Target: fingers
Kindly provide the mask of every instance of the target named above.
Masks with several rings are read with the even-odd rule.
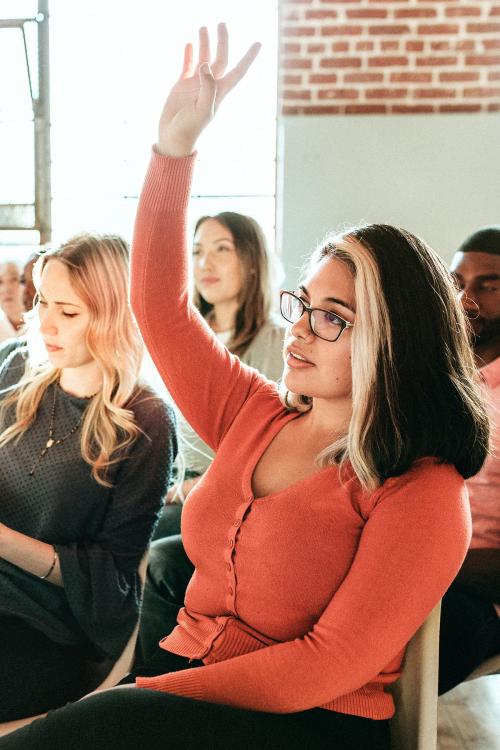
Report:
[[[210,44],[209,35],[207,27],[204,26],[199,28],[199,55],[198,68],[204,63],[210,63]]]
[[[232,90],[236,85],[244,76],[260,51],[261,44],[257,42],[252,45],[237,65],[220,80],[217,95],[217,105],[226,96],[228,92]]]
[[[193,47],[191,43],[185,44],[184,53],[184,57],[182,70],[180,78],[182,79],[190,77],[192,75],[193,61]]]
[[[216,57],[212,65],[212,72],[215,78],[220,78],[225,72],[228,62],[228,31],[225,23],[219,23],[217,29],[217,46]]]
[[[213,116],[215,101],[217,90],[217,85],[208,63],[203,63],[200,67],[199,71],[200,83],[200,91],[196,105],[196,109],[206,117],[210,118]]]

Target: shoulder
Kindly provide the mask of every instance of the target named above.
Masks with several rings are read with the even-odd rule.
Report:
[[[249,348],[258,343],[265,345],[273,342],[280,343],[282,342],[285,334],[285,324],[277,317],[273,316],[267,320],[258,332]]]
[[[468,496],[465,481],[452,464],[442,462],[433,457],[427,457],[416,460],[409,470],[397,477],[392,477],[386,480],[375,494],[375,504],[389,497],[399,496],[405,502],[417,502],[422,505],[430,503],[441,508],[448,507],[452,504],[462,505]]]
[[[137,425],[145,435],[152,438],[160,433],[170,432],[175,433],[176,425],[175,413],[172,407],[150,387],[146,386],[138,386],[135,392],[128,403],[127,408],[133,412]]]
[[[28,349],[25,340],[19,339],[9,339],[0,346],[0,382],[3,388],[13,385],[18,382],[24,373],[28,356]]]

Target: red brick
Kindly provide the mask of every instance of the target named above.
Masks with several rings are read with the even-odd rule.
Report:
[[[387,106],[382,104],[358,104],[356,105],[347,105],[345,108],[345,114],[386,114],[388,110]]]
[[[500,49],[500,39],[487,39],[489,40],[484,40],[481,42],[483,47],[485,50]]]
[[[292,5],[294,4],[299,5],[312,4],[314,0],[286,0],[286,5]]]
[[[446,35],[453,34],[457,34],[459,30],[459,26],[452,24],[422,24],[417,27],[417,33],[425,35],[426,34],[441,34]]]
[[[310,115],[327,115],[342,114],[342,107],[338,106],[326,105],[309,105],[302,108],[301,114]]]
[[[341,35],[353,36],[361,34],[363,30],[362,26],[350,25],[337,25],[333,26],[324,26],[320,27],[320,31],[322,36],[343,36]]]
[[[281,29],[281,35],[284,37],[307,37],[315,35],[315,28],[311,26],[286,26]]]
[[[286,59],[281,62],[280,67],[285,70],[306,69],[312,68],[312,60],[305,58],[289,58],[291,59]]]
[[[281,83],[283,86],[292,85],[302,85],[302,75],[296,75],[286,74],[281,77]]]
[[[368,59],[368,63],[369,67],[381,67],[400,66],[404,66],[408,65],[409,59],[405,56],[374,56]]]
[[[337,10],[330,9],[328,10],[307,10],[305,16],[307,20],[313,19],[317,19],[319,20],[329,18],[337,18],[338,15]]]
[[[336,53],[345,53],[349,51],[349,43],[347,42],[335,42],[330,45],[331,52]]]
[[[363,72],[361,73],[348,73],[344,74],[344,83],[381,83],[385,76],[381,73],[375,73]]]
[[[459,71],[461,72],[439,72],[439,82],[470,82],[479,80],[480,76],[479,72],[473,72],[471,71],[465,72]]]
[[[429,66],[452,65],[456,65],[459,59],[455,56],[427,56],[425,57],[416,57],[416,63],[417,67],[425,66],[425,67]]]
[[[281,21],[285,22],[302,20],[302,13],[297,9],[284,9],[282,14]]]
[[[401,9],[396,9],[394,12],[394,16],[396,19],[401,18],[408,18],[431,17],[436,17],[437,11],[433,8],[403,8]]]
[[[282,99],[289,100],[287,99],[304,100],[311,100],[311,90],[288,90],[283,91],[281,95]]]
[[[467,113],[478,112],[482,109],[481,105],[477,104],[443,104],[439,106],[439,112],[444,113]]]
[[[466,65],[477,65],[481,66],[498,65],[500,64],[500,55],[472,55],[470,56],[466,56],[465,63],[466,61]]]
[[[338,75],[331,73],[333,74],[313,74],[309,75],[309,80],[308,78],[310,84],[337,83]]]
[[[488,23],[469,23],[466,27],[467,33],[475,34],[476,33],[496,33],[500,32],[500,23],[486,22]]]
[[[396,114],[419,114],[432,113],[434,110],[434,106],[429,104],[423,105],[397,104],[393,104],[390,109],[390,112]]]
[[[487,106],[487,111],[492,112],[499,112],[500,110],[500,102],[498,103],[489,103]]]
[[[441,99],[450,98],[455,98],[458,92],[454,89],[436,88],[422,88],[420,89],[415,89],[413,93],[415,98],[443,98]]]
[[[481,8],[476,6],[453,6],[445,9],[445,15],[448,17],[458,17],[477,16],[481,16]]]
[[[500,96],[500,87],[474,87],[472,88],[465,88],[463,93],[466,98],[482,98],[487,97],[492,98]]]
[[[361,8],[359,9],[347,9],[346,14],[347,18],[354,18],[358,19],[367,18],[386,18],[388,14],[387,9],[377,8]]]
[[[311,54],[317,53],[321,53],[325,52],[326,46],[323,44],[308,44],[307,47],[307,52]]]
[[[374,42],[366,41],[359,41],[355,43],[355,50],[358,51],[373,51],[375,47],[375,46]]]
[[[400,51],[400,41],[392,41],[382,40],[380,43],[380,50],[383,52],[396,52]]]
[[[361,67],[362,61],[360,57],[340,57],[338,58],[325,58],[320,61],[320,66],[330,68],[357,68]]]
[[[500,16],[500,5],[496,6],[493,6],[490,11],[490,16]]]
[[[376,89],[367,89],[365,93],[366,99],[381,99],[383,100],[397,98],[403,98],[407,96],[408,90],[405,88],[378,88]]]
[[[410,27],[406,25],[384,24],[384,25],[369,26],[368,30],[371,35],[384,35],[395,34],[399,35],[411,32],[410,31]]]
[[[408,51],[413,51],[418,52],[423,51],[424,47],[424,43],[420,41],[407,41],[405,44],[405,49]]]
[[[281,45],[281,52],[284,54],[300,54],[302,48],[300,43],[285,43]]]
[[[318,97],[320,100],[329,99],[359,99],[359,91],[355,89],[345,89],[333,88],[335,89],[318,90]]]
[[[500,71],[490,71],[487,77],[489,82],[490,81],[500,81]]]
[[[475,47],[475,43],[474,40],[468,39],[460,39],[442,40],[438,41],[434,40],[430,40],[430,47],[432,51],[474,51]]]
[[[390,76],[390,82],[399,83],[432,83],[432,73],[426,72],[422,72],[418,73],[414,72],[404,72],[400,73],[392,73]]]

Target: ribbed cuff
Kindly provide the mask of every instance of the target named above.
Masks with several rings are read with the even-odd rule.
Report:
[[[197,151],[189,156],[177,158],[160,155],[153,146],[152,154],[141,197],[142,202],[155,212],[168,213],[185,210],[190,198],[193,170],[197,155]]]
[[[192,698],[200,700],[204,700],[204,691],[198,679],[198,672],[203,667],[197,667],[190,669],[166,674],[154,677],[136,677],[136,683],[137,687],[161,691]]]

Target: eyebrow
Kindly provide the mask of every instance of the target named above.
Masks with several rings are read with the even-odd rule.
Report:
[[[223,237],[216,239],[212,240],[212,244],[214,244],[218,242],[225,241],[229,242],[234,245],[235,244],[233,240],[231,238],[227,237]],[[196,246],[202,246],[203,243],[199,242],[194,242],[193,245]]]
[[[332,303],[339,304],[354,313],[356,312],[352,305],[344,301],[339,298],[333,297],[326,297],[323,301]],[[303,291],[310,300],[310,297],[308,291],[304,285],[299,285],[299,290]]]
[[[58,300],[54,301],[54,304],[61,305],[68,305],[76,307],[81,310],[81,306],[75,303],[74,303],[67,301],[56,301]],[[39,294],[39,296],[43,298],[44,298],[43,292],[40,289]]]
[[[500,280],[500,274],[496,273],[490,274],[484,274],[474,277],[474,281],[491,281]],[[462,279],[462,275],[455,271],[451,271],[451,273],[454,277]]]

